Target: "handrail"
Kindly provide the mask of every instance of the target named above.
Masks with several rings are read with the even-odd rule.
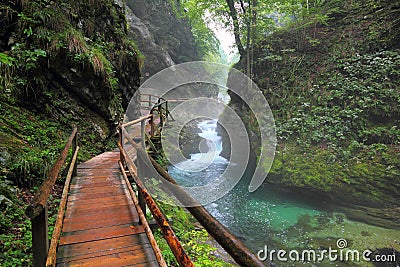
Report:
[[[140,222],[143,226],[147,236],[149,239],[150,243],[153,248],[158,263],[159,263],[160,267],[167,267],[167,265],[163,257],[160,249],[152,233],[151,229],[141,208],[139,202],[126,174],[125,171],[124,167],[120,161],[119,164],[123,176],[128,188],[128,190],[130,194],[138,213]]]
[[[135,120],[129,122],[121,125],[123,126],[124,127],[125,127],[133,125],[145,120],[150,118],[154,115],[150,114],[148,115]]]
[[[48,178],[45,180],[37,191],[31,203],[27,208],[25,212],[27,216],[31,219],[32,229],[32,238],[33,260],[33,266],[45,266],[48,253],[49,244],[48,233],[48,225],[47,202],[53,188],[62,166],[63,166],[67,157],[69,149],[73,146],[73,155],[77,149],[77,129],[75,126],[63,150],[60,155],[59,159],[55,162],[48,175]],[[72,175],[76,175],[76,164],[71,163]]]
[[[177,98],[173,99],[168,99],[165,101],[171,102],[169,103],[184,102],[190,100],[189,98]]]
[[[75,126],[59,158],[55,163],[50,171],[46,180],[42,184],[38,190],[35,194],[31,204],[28,207],[26,211],[26,215],[32,219],[38,216],[44,209],[47,204],[47,200],[55,183],[59,173],[67,157],[69,148],[70,148],[75,137],[77,132],[77,128]]]
[[[151,136],[153,137],[155,134],[155,129],[156,127],[154,123],[154,117],[155,119],[154,112],[156,111],[158,112],[160,120],[160,125],[162,129],[163,126],[165,121],[163,121],[168,119],[168,116],[170,116],[173,121],[174,119],[170,113],[168,107],[168,100],[166,100],[163,98],[159,98],[156,105],[155,105],[151,108],[150,113],[151,115],[152,113],[153,117],[150,121],[151,129]],[[163,114],[163,105],[165,105],[164,112]],[[158,130],[160,133],[161,135],[161,131],[159,128]],[[165,119],[164,117],[165,115]]]
[[[258,259],[254,253],[247,248],[244,244],[216,219],[200,204],[182,189],[178,188],[179,192],[176,196],[181,203],[190,203],[191,205],[186,208],[200,223],[217,242],[231,255],[234,260],[242,266],[248,266],[265,267],[264,263]],[[177,185],[176,181],[152,158],[147,155],[146,151],[138,146],[136,146],[137,159],[138,163],[145,164],[145,168],[150,168],[154,167],[161,176],[167,181],[175,185]],[[151,109],[151,113],[158,109],[160,116],[162,116],[160,108],[164,103],[175,101],[173,100],[160,101],[160,98],[157,104]],[[154,114],[150,122],[153,126]],[[168,116],[169,112],[166,106],[166,115]],[[177,98],[175,102],[180,102]],[[150,133],[153,134],[153,128]],[[122,132],[125,129],[121,129]],[[162,119],[161,122],[161,127],[162,125]]]
[[[65,207],[66,207],[69,188],[70,183],[76,164],[79,148],[79,146],[77,146],[72,159],[70,167],[67,174],[66,181],[64,185],[63,191],[58,212],[56,224],[55,224],[53,233],[50,246],[47,257],[46,263],[46,267],[50,267],[50,266],[54,267],[56,264],[56,252],[58,243],[61,233],[63,223]]]
[[[118,145],[121,155],[121,159],[123,159],[140,193],[143,197],[146,203],[154,218],[158,224],[163,234],[164,238],[167,242],[172,251],[180,266],[185,267],[194,267],[194,265],[190,259],[182,245],[179,240],[176,236],[167,219],[161,211],[156,203],[149,193],[144,185],[139,178],[134,164],[126,152],[122,145],[121,140],[119,140]]]
[[[261,267],[270,266],[263,263],[235,236],[225,227],[209,213],[206,209],[190,196],[187,192],[179,188],[175,188],[180,192],[175,195],[182,203],[190,203],[193,205],[186,208],[218,243],[225,249],[240,266],[257,267]],[[151,163],[160,175],[167,181],[177,186],[177,182],[151,157],[146,157],[150,159]],[[144,153],[139,148],[138,153],[138,161],[144,156],[140,156]]]
[[[158,100],[159,102],[160,97],[156,95],[144,93],[142,93],[140,94],[140,98],[139,102],[142,103],[147,103],[147,106],[143,107],[147,109],[149,109],[153,107],[151,106],[157,103]],[[146,99],[142,99],[143,96],[148,96],[148,98]],[[157,101],[152,101],[152,99],[153,97],[157,99]]]

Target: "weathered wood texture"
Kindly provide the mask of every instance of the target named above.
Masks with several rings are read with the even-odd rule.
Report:
[[[143,226],[139,224],[139,217],[137,211],[128,191],[127,186],[120,172],[118,163],[119,157],[119,152],[106,152],[78,166],[77,175],[72,181],[64,221],[62,233],[59,243],[57,255],[57,266],[159,266],[155,257],[154,252],[148,239]]]
[[[268,263],[264,264],[258,257],[224,226],[217,220],[201,205],[182,189],[176,196],[181,202],[187,204],[187,209],[219,244],[225,249],[240,266],[258,267],[273,266]],[[151,164],[152,164],[160,175],[169,182],[176,185],[177,183],[154,159],[150,157]],[[143,160],[146,155],[143,150],[139,149],[138,151],[138,160]]]
[[[64,186],[57,217],[56,223],[54,227],[53,233],[50,246],[47,257],[46,264],[47,267],[54,267],[56,263],[56,254],[58,242],[61,234],[62,226],[66,205],[70,182],[74,172],[76,176],[77,169],[76,166],[77,155],[78,157],[79,145],[74,149],[75,151],[71,163],[66,179]]]
[[[36,192],[31,204],[26,208],[26,215],[31,218],[32,232],[32,241],[33,263],[33,267],[41,267],[46,265],[47,254],[49,249],[48,228],[48,220],[47,201],[55,184],[56,180],[63,165],[64,164],[71,146],[74,154],[76,152],[77,144],[77,129],[75,126],[60,156],[51,169],[47,178]],[[73,172],[76,171],[74,167]]]
[[[122,156],[125,160],[125,162],[134,181],[137,186],[139,193],[143,195],[143,197],[153,216],[161,230],[164,238],[168,244],[176,259],[181,267],[193,267],[195,266],[186,252],[173,230],[164,214],[162,213],[157,204],[149,193],[144,185],[138,176],[137,171],[131,159],[127,155],[125,150],[119,141],[118,145]]]

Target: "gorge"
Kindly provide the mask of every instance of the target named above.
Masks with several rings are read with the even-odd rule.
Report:
[[[399,265],[400,181],[400,99],[399,95],[400,45],[400,5],[397,1],[377,0],[341,1],[332,0],[318,1],[165,1],[161,0],[95,1],[1,1],[0,7],[0,204],[3,216],[0,220],[0,242],[3,248],[0,258],[0,264],[7,266],[30,266],[30,223],[22,211],[47,173],[72,125],[78,125],[80,143],[83,153],[78,157],[82,162],[102,152],[115,149],[117,127],[129,102],[143,81],[169,66],[181,63],[206,59],[221,62],[227,58],[214,48],[219,44],[206,27],[202,15],[207,8],[212,18],[227,26],[243,43],[241,59],[233,67],[247,74],[258,86],[271,107],[276,122],[277,144],[274,161],[266,179],[259,189],[251,193],[247,189],[252,172],[260,154],[260,129],[254,113],[235,93],[230,93],[229,105],[242,120],[249,136],[251,155],[247,171],[235,188],[222,198],[205,206],[210,213],[227,227],[257,254],[266,245],[271,249],[297,250],[337,248],[338,239],[345,239],[349,248],[360,251],[369,250],[374,254],[398,255],[396,261],[388,263],[370,262],[333,262],[303,263],[309,266],[393,266]],[[205,184],[220,176],[229,162],[229,137],[216,125],[224,123],[224,113],[216,120],[195,121],[183,138],[186,161],[169,167],[169,172],[182,184]],[[211,155],[215,159],[207,168],[195,173],[185,173],[179,168],[179,164],[193,166],[193,161]],[[215,88],[211,86],[208,97],[218,99]],[[238,16],[234,19],[229,3],[233,3]],[[169,207],[177,219],[182,212]],[[198,146],[206,138],[209,146]],[[188,92],[182,97],[196,97]],[[50,210],[55,210],[55,199]]]

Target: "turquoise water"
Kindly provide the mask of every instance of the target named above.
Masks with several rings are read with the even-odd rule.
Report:
[[[280,189],[265,185],[253,193],[248,192],[248,181],[244,176],[234,188],[223,197],[205,206],[208,211],[251,249],[256,253],[268,245],[268,249],[299,250],[313,249],[317,250],[331,248],[337,249],[337,241],[344,238],[348,244],[348,248],[356,249],[361,252],[367,249],[373,250],[379,248],[392,248],[400,250],[400,231],[393,229],[388,229],[346,219],[345,214],[338,212],[323,199],[316,199],[281,191]],[[215,154],[214,161],[205,168],[199,171],[184,171],[184,169],[200,158],[200,154],[195,154],[187,161],[180,163],[178,167],[170,167],[169,172],[179,184],[186,186],[193,186],[204,185],[218,179],[227,166],[228,161],[219,156],[221,143],[211,144]],[[351,262],[344,261],[334,262],[325,260],[321,262],[273,262],[277,266],[376,266],[372,263],[363,261]],[[211,130],[215,128],[212,122],[202,123],[202,137],[206,138],[211,135],[211,142],[221,142],[220,138],[215,137],[216,133]],[[386,266],[397,266],[395,264]]]

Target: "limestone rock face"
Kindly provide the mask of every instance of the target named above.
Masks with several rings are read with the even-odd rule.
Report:
[[[137,43],[139,49],[145,58],[143,72],[144,76],[150,76],[165,68],[175,64],[199,59],[195,42],[188,23],[186,20],[176,17],[172,7],[168,1],[160,0],[128,0],[127,3],[126,15],[129,26],[129,33]]]
[[[55,117],[79,125],[81,120],[88,122],[95,116],[97,122],[102,121],[102,128],[112,129],[120,120],[131,98],[139,86],[140,80],[140,65],[138,53],[128,35],[127,25],[123,6],[110,0],[94,4],[63,1],[59,3],[52,2],[48,4],[38,1],[32,1],[27,4],[10,3],[0,6],[0,14],[4,15],[0,21],[0,51],[14,59],[9,71],[13,76],[9,81],[21,81],[6,89],[23,106],[38,109]],[[21,12],[25,15],[24,20],[19,16]],[[76,114],[80,110],[87,110],[81,114]],[[20,88],[18,84],[23,84],[26,89]],[[26,29],[30,29],[28,34]]]

